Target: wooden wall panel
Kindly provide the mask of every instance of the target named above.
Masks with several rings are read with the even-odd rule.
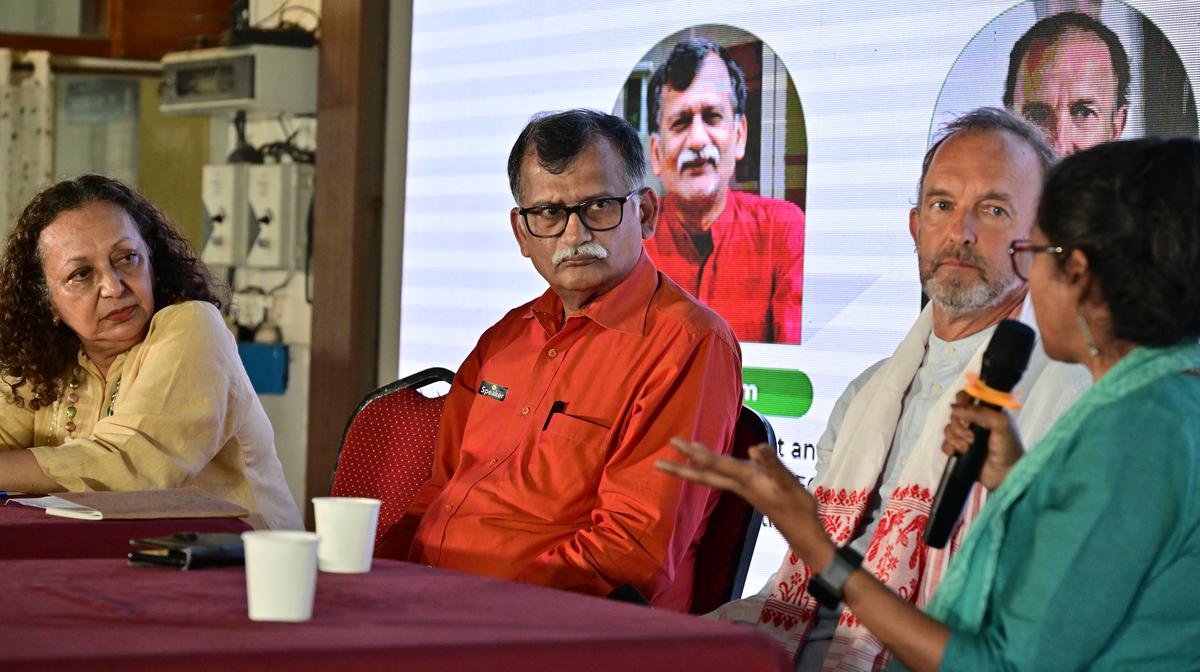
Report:
[[[165,52],[216,46],[216,38],[230,23],[230,11],[232,0],[151,0],[109,0],[109,37],[112,42],[112,58],[159,60]]]
[[[345,422],[359,401],[376,386],[383,162],[388,13],[387,0],[340,0],[322,4],[322,44],[320,50],[316,179],[313,252],[313,313],[307,473],[308,497],[326,494]]]
[[[0,47],[23,50],[43,49],[52,54],[157,61],[164,53],[203,47],[215,47],[217,38],[230,24],[229,8],[233,6],[233,0],[107,0],[106,36],[68,37],[53,35],[27,35],[14,32],[0,32]],[[93,12],[97,6],[84,8]]]
[[[20,50],[46,50],[53,54],[104,57],[140,60],[159,60],[164,53],[216,45],[218,35],[230,25],[232,0],[107,0],[106,35],[75,38],[59,36],[0,33],[0,46]]]

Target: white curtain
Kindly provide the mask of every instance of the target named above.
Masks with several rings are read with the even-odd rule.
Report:
[[[51,182],[53,174],[53,160],[54,92],[48,52],[42,51],[17,52],[0,48],[0,218],[0,235],[6,236],[27,202],[37,191]]]

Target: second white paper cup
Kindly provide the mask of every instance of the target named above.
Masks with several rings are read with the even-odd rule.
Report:
[[[365,573],[370,572],[381,500],[372,498],[331,497],[312,497],[317,534],[322,538],[319,545],[319,566],[321,571],[337,573]]]
[[[293,531],[252,531],[243,533],[249,619],[256,621],[278,621],[295,622],[306,621],[311,618],[314,599],[317,570],[317,551],[319,539],[317,533]]]

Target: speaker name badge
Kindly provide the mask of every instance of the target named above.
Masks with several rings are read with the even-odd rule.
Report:
[[[478,391],[478,394],[500,401],[504,400],[508,392],[508,387],[503,386],[487,381],[483,381]]]

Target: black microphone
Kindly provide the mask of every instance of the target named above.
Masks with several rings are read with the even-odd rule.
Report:
[[[949,539],[952,530],[959,519],[972,487],[978,478],[987,456],[987,447],[990,431],[972,423],[973,441],[967,452],[949,456],[924,529],[923,538],[926,544],[935,548],[943,548]],[[985,385],[1003,393],[1011,392],[1025,371],[1035,342],[1035,333],[1029,326],[1015,320],[1003,320],[997,327],[983,355],[979,380]],[[971,403],[999,409],[996,405],[974,398]]]

